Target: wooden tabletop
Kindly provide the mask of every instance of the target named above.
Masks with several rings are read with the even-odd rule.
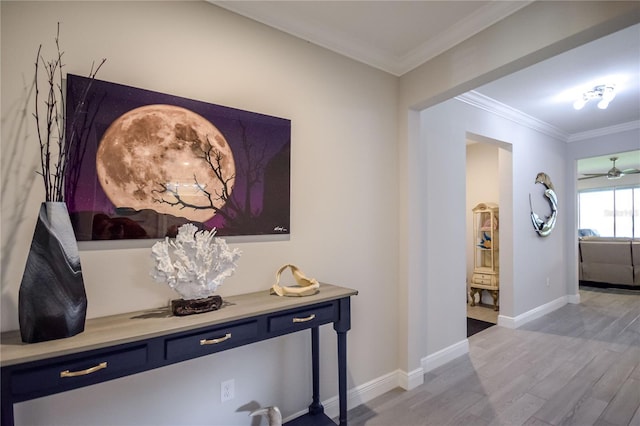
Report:
[[[45,342],[28,344],[22,342],[18,330],[5,332],[0,335],[0,366],[6,366],[122,344],[197,328],[209,326],[269,313],[357,295],[358,291],[321,282],[319,294],[303,297],[281,297],[269,294],[268,290],[226,297],[222,307],[217,311],[180,317],[172,316],[169,307],[145,310],[87,320],[84,332],[72,337]]]

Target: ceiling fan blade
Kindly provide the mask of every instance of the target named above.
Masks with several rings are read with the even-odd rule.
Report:
[[[615,165],[616,160],[618,160],[618,157],[611,157],[610,160],[613,164],[613,167],[605,173],[582,173],[582,177],[579,177],[578,180],[582,180],[595,178],[600,177],[606,177],[613,180],[620,178],[621,176],[640,173],[640,169],[632,168],[634,169],[619,170]]]
[[[624,170],[621,172],[625,175],[632,174],[636,174],[640,173],[640,170],[638,169],[626,169],[628,170]]]
[[[592,179],[592,178],[605,177],[608,175],[606,174],[584,174],[584,176],[577,179],[579,180]]]

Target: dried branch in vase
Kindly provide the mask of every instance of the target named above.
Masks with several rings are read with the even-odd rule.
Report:
[[[56,58],[46,61],[41,54],[42,45],[39,46],[35,63],[35,74],[34,78],[35,94],[35,108],[34,117],[36,121],[37,132],[40,148],[41,169],[39,173],[43,178],[46,201],[64,201],[64,179],[70,156],[79,144],[75,125],[84,108],[89,90],[99,70],[107,59],[103,58],[97,66],[93,63],[88,77],[90,82],[85,89],[75,110],[69,116],[69,111],[65,111],[65,93],[63,89],[64,72],[63,53],[60,47],[59,37],[60,27],[59,22],[55,39],[57,53]],[[46,79],[46,93],[45,98],[41,100],[40,95],[39,77],[41,72],[40,65],[44,68]],[[66,125],[70,117],[72,133],[66,136]],[[44,106],[43,116],[41,115],[40,106],[42,102]]]

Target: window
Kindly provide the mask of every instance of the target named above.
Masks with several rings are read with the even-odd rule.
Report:
[[[592,230],[597,235],[608,237],[631,237],[640,238],[640,187],[628,187],[624,188],[611,188],[579,191],[579,227],[584,234],[588,230]]]

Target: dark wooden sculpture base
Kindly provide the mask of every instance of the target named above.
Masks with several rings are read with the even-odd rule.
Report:
[[[207,298],[186,300],[182,299],[171,300],[171,305],[172,313],[176,316],[183,316],[202,313],[217,310],[222,306],[222,300],[221,296],[215,295]]]

